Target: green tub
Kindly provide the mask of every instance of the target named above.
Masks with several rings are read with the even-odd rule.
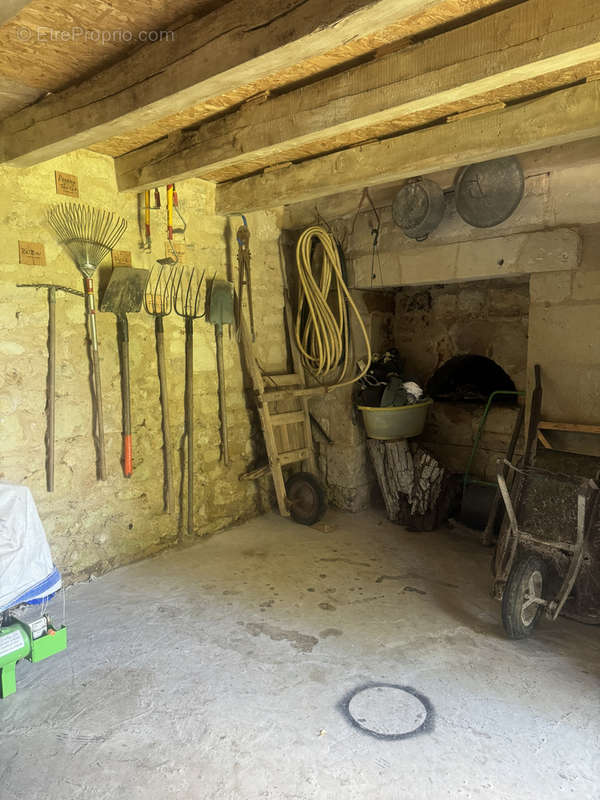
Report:
[[[420,435],[424,428],[428,411],[433,402],[429,397],[419,402],[403,406],[377,407],[357,406],[362,414],[367,436],[374,439],[383,440],[392,440],[410,438]]]

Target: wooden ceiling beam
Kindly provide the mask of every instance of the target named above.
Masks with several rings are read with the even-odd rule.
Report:
[[[192,176],[220,182],[252,173],[269,165],[304,158],[405,129],[414,128],[456,112],[566,84],[578,79],[589,65],[591,71],[600,70],[600,6],[593,0],[562,0],[551,5],[545,0],[533,0],[334,76],[262,102],[244,104],[238,111],[205,123],[194,131],[183,131],[116,158],[117,181],[121,190],[141,189]]]
[[[504,109],[432,127],[313,159],[260,175],[218,185],[216,191],[217,213],[225,214],[235,211],[247,212],[316,199],[328,195],[401,180],[490,159],[600,136],[600,81],[592,81]]]
[[[229,91],[282,71],[305,60],[366,40],[373,46],[371,39],[404,18],[419,16],[435,25],[440,18],[437,9],[445,9],[442,18],[457,17],[493,4],[496,0],[327,0],[255,0],[250,4],[243,0],[232,0],[215,12],[173,30],[175,36],[141,47],[127,58],[76,86],[64,90],[14,114],[0,124],[0,160],[22,166],[28,166],[75,149],[92,145],[110,137],[130,132]]]

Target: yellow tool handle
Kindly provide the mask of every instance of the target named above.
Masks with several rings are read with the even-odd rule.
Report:
[[[168,237],[171,241],[173,238],[173,198],[174,184],[167,184],[167,217]]]

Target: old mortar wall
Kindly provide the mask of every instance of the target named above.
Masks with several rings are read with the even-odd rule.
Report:
[[[47,282],[82,288],[79,273],[44,221],[49,205],[67,198],[55,194],[55,170],[78,175],[81,201],[114,210],[126,217],[130,226],[117,248],[131,251],[135,267],[149,268],[165,252],[165,211],[152,213],[153,253],[145,254],[138,248],[137,195],[117,193],[112,159],[89,151],[80,151],[30,169],[0,168],[0,234],[3,244],[0,260],[0,480],[27,485],[33,493],[57,564],[68,578],[103,571],[175,542],[180,518],[163,513],[162,437],[153,320],[143,312],[129,315],[132,400],[134,476],[127,480],[121,472],[121,407],[115,315],[98,313],[107,453],[108,481],[97,482],[91,431],[91,403],[86,352],[83,299],[59,293],[57,297],[57,409],[55,493],[45,492],[44,450],[47,355],[47,300],[45,291],[15,288],[17,283]],[[225,333],[224,350],[232,464],[226,469],[221,462],[214,327],[201,319],[195,323],[195,523],[197,535],[217,531],[266,509],[270,499],[270,482],[238,482],[238,476],[255,463],[263,445],[249,393],[245,392],[237,341]],[[286,368],[282,320],[282,290],[278,256],[279,212],[250,214],[254,300],[258,335],[256,345],[261,362],[273,371]],[[202,181],[190,180],[177,184],[181,210],[189,226],[185,234],[186,263],[206,270],[207,276],[225,277],[235,263],[235,230],[239,221],[215,216],[212,187]],[[165,320],[173,443],[179,449],[183,431],[184,364],[184,321],[173,315]],[[45,244],[47,267],[18,264],[18,239]],[[182,476],[178,449],[173,455],[178,493]]]

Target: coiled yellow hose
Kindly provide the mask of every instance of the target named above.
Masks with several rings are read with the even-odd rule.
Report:
[[[371,348],[365,325],[344,281],[338,248],[335,240],[324,227],[315,225],[306,229],[300,236],[296,248],[296,261],[299,285],[295,333],[296,342],[306,367],[316,379],[326,380],[334,372],[338,373],[337,380],[330,388],[336,388],[354,383],[366,374],[371,362]],[[354,313],[368,352],[366,366],[353,377],[349,377],[354,369],[348,308]],[[316,242],[320,243],[322,256],[320,275],[317,280],[313,266]]]

